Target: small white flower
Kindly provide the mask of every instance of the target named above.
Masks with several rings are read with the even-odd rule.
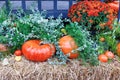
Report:
[[[37,21],[38,24],[43,23],[47,23],[48,21],[48,19],[43,19],[41,16],[41,19]]]
[[[3,21],[2,25],[4,26],[8,26],[11,22],[9,19],[4,21]]]

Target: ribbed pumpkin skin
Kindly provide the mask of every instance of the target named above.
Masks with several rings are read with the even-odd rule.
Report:
[[[120,56],[120,43],[118,43],[117,46],[117,51],[116,51],[118,56]]]
[[[70,54],[69,58],[74,59],[72,58],[77,58],[78,57],[78,53],[77,52],[73,53],[70,51],[77,49],[78,48],[76,44],[75,43],[74,39],[70,36],[66,36],[62,37],[59,41],[59,45],[62,51],[65,55],[68,54]]]
[[[45,61],[52,56],[55,52],[55,46],[51,44],[42,44],[41,46],[40,42],[42,41],[38,40],[28,40],[30,41],[26,41],[22,46],[22,51],[23,55],[27,58],[26,59],[33,61],[40,62],[38,61],[42,62]]]

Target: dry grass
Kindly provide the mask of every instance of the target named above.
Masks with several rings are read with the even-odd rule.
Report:
[[[98,66],[93,66],[95,67],[89,66],[82,66],[80,61],[74,60],[70,60],[70,62],[66,65],[50,65],[46,62],[43,62],[35,63],[27,60],[23,57],[21,61],[20,62],[16,62],[14,59],[14,56],[13,56],[9,58],[9,63],[11,63],[6,66],[3,66],[1,61],[0,63],[0,80],[120,80],[120,63],[117,56],[112,62],[108,63],[102,63]]]

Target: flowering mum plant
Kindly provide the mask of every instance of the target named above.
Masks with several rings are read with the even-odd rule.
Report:
[[[71,20],[73,22],[77,22],[81,25],[83,26],[87,26],[87,29],[90,30],[94,30],[101,31],[103,29],[108,29],[106,30],[111,29],[112,29],[112,23],[115,18],[116,18],[117,14],[118,13],[107,4],[103,2],[97,1],[81,1],[71,6],[70,10],[69,8],[68,16]]]
[[[76,0],[79,1],[102,1],[100,0]],[[116,0],[104,0],[104,2],[108,2],[106,3],[111,2],[112,2]]]

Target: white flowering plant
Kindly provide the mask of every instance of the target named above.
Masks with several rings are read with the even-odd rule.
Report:
[[[20,49],[21,49],[21,47],[25,41],[32,39],[38,39],[43,41],[47,43],[53,43],[56,47],[56,53],[55,57],[57,57],[60,61],[61,62],[57,61],[54,62],[49,59],[48,62],[51,64],[66,64],[67,58],[65,55],[64,56],[58,45],[58,39],[60,39],[60,37],[64,34],[61,31],[61,30],[64,26],[64,25],[63,21],[67,21],[62,19],[62,15],[58,16],[59,17],[55,19],[54,17],[50,16],[50,17],[46,19],[46,11],[40,12],[37,10],[32,10],[32,13],[30,14],[26,14],[22,11],[20,11],[16,14],[18,15],[12,14],[6,19],[1,22],[0,27],[1,25],[0,30],[0,34],[2,34],[0,38],[0,43],[3,43],[8,45],[9,50],[9,54],[6,55],[13,54],[15,50]]]
[[[11,52],[15,51],[16,49],[20,49],[22,44],[27,40],[32,39],[38,39],[42,40],[41,39],[47,42],[49,42],[53,43],[60,37],[62,33],[61,34],[60,30],[63,26],[63,21],[60,16],[56,19],[53,19],[53,17],[51,17],[47,19],[45,17],[45,12],[41,12],[41,13],[37,10],[32,10],[32,14],[28,14],[30,15],[24,13],[24,16],[20,15],[24,12],[22,11],[21,11],[22,13],[19,12],[17,15],[12,15],[2,22],[1,21],[0,34],[2,34],[0,40],[0,42],[7,44],[8,44],[9,47],[11,47]]]

